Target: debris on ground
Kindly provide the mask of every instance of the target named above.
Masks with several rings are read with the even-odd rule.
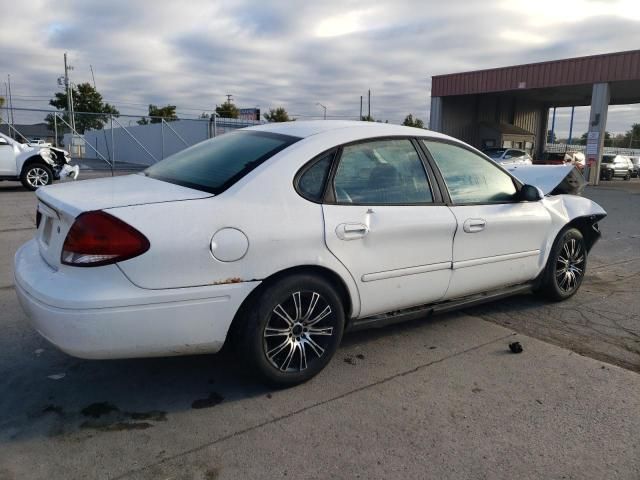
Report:
[[[58,374],[53,374],[48,376],[47,378],[54,380],[59,380],[65,377],[67,375],[64,373],[60,373]]]
[[[524,350],[523,349],[522,345],[518,342],[513,342],[509,344],[509,348],[512,353],[518,354],[522,352]]]

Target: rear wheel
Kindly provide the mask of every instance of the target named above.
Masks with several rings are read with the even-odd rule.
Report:
[[[624,176],[624,180],[627,181],[631,179],[631,172],[629,172]]]
[[[549,256],[541,288],[542,293],[552,300],[564,300],[575,294],[580,287],[586,270],[587,260],[587,253],[586,244],[580,231],[574,228],[570,228],[560,233],[555,241]]]
[[[23,168],[20,179],[24,187],[33,191],[43,186],[53,184],[53,173],[50,167],[43,163],[32,163]]]
[[[307,381],[321,371],[328,363],[336,351],[342,337],[345,322],[343,305],[338,294],[325,280],[314,276],[301,274],[285,278],[269,286],[257,296],[246,311],[242,346],[242,353],[265,381],[277,386],[291,386]]]

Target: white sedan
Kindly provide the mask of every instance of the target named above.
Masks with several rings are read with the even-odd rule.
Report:
[[[274,384],[293,385],[311,378],[327,364],[336,351],[344,331],[398,321],[414,316],[463,307],[532,289],[559,301],[576,293],[584,277],[588,252],[600,235],[596,223],[607,214],[599,205],[578,195],[546,194],[536,186],[526,185],[478,151],[457,140],[428,130],[365,122],[318,121],[262,125],[226,134],[179,152],[139,174],[38,188],[37,235],[15,254],[15,283],[19,301],[36,329],[52,343],[71,355],[87,358],[144,357],[216,352],[232,338],[258,374]]]

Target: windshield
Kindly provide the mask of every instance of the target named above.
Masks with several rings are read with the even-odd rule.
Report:
[[[491,158],[500,158],[506,150],[507,149],[499,148],[492,148],[494,149],[490,149],[484,150],[484,153]]]
[[[602,160],[603,163],[613,163],[615,156],[611,155],[603,155]]]
[[[143,174],[156,179],[216,194],[222,192],[259,165],[280,151],[299,140],[299,138],[278,134],[254,131],[236,131],[197,144],[179,152],[146,169]]]

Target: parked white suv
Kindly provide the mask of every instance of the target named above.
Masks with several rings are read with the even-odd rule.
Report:
[[[68,164],[71,159],[69,153],[61,149],[49,146],[38,146],[22,144],[7,136],[0,133],[0,180],[6,180],[21,181],[24,187],[30,190],[35,190],[40,187],[53,183],[53,179],[60,179],[62,175],[75,179],[79,171],[78,167],[72,167]]]

